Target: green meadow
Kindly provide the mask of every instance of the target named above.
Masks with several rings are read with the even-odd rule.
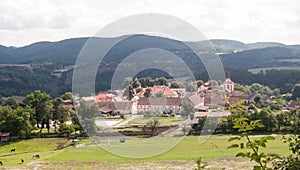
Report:
[[[201,157],[205,160],[212,160],[222,158],[232,158],[240,150],[236,149],[227,149],[228,146],[234,142],[227,142],[230,135],[213,135],[205,143],[199,143],[199,136],[187,136],[177,145],[171,149],[159,155],[145,158],[132,158],[124,157],[109,153],[109,152],[94,144],[89,140],[84,140],[79,143],[85,143],[85,146],[78,148],[74,146],[69,146],[63,149],[58,149],[58,146],[66,146],[72,142],[62,138],[40,138],[25,140],[19,142],[9,143],[2,143],[0,146],[0,159],[4,164],[5,167],[19,167],[39,161],[52,164],[66,162],[88,163],[91,162],[101,162],[105,163],[112,162],[116,164],[126,162],[149,161],[189,160],[193,160],[198,157]],[[288,149],[287,145],[281,142],[282,135],[275,135],[276,139],[268,143],[266,149],[262,149],[267,153],[271,153],[284,154],[288,153]],[[39,159],[32,159],[32,154],[38,154],[42,157]],[[10,150],[11,148],[15,148],[16,152],[11,154]],[[20,165],[21,159],[24,159],[25,163]],[[157,139],[156,143],[158,146],[161,139]],[[251,138],[257,138],[261,136],[251,136]],[[119,149],[122,149],[121,145]],[[133,147],[134,143],[132,143]]]

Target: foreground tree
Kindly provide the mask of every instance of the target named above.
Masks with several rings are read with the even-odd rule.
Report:
[[[182,116],[188,118],[193,119],[194,109],[193,105],[189,104],[191,103],[183,102],[182,105],[183,113],[182,111]]]
[[[62,100],[69,100],[73,101],[73,94],[71,92],[68,92],[64,93],[61,97]]]
[[[151,131],[151,136],[154,136],[156,134],[157,128],[158,128],[160,124],[159,119],[155,118],[153,119],[148,122],[147,123],[147,127],[149,127]]]
[[[32,110],[31,108],[27,107],[24,108],[19,106],[20,107],[14,108],[14,109],[9,106],[4,106],[0,107],[0,132],[9,132],[11,136],[12,135],[19,136],[24,136],[29,137],[31,133],[32,127],[30,119],[30,117]]]
[[[61,124],[65,122],[70,117],[70,113],[69,109],[63,106],[63,100],[61,98],[58,98],[54,99],[52,103],[53,103],[53,108],[52,113],[53,115],[52,120],[55,121],[56,121]]]
[[[26,97],[29,102],[30,106],[34,109],[34,114],[37,127],[40,128],[40,133],[46,124],[46,126],[47,128],[49,133],[50,126],[49,122],[52,117],[52,104],[50,95],[49,95],[38,90],[35,90],[35,91],[27,95]],[[41,127],[40,125],[41,123]]]
[[[75,108],[75,110],[79,119],[80,124],[84,131],[89,134],[89,133],[93,133],[97,131],[97,128],[95,122],[95,118],[98,112],[98,107],[95,105],[90,105],[85,102],[80,102],[80,105]],[[75,119],[74,121],[76,121]]]
[[[9,106],[13,109],[16,109],[18,106],[18,104],[15,98],[11,97],[7,98],[9,99],[3,101],[2,104],[2,106]]]
[[[272,170],[269,166],[269,164],[272,160],[272,158],[261,151],[261,147],[266,148],[266,145],[269,140],[273,140],[276,139],[272,136],[265,136],[258,139],[251,139],[249,136],[249,132],[257,128],[263,128],[264,126],[261,122],[260,120],[256,120],[250,121],[246,118],[237,118],[234,120],[234,124],[233,128],[238,129],[239,134],[235,137],[228,138],[228,142],[234,141],[238,141],[238,143],[237,144],[233,144],[228,147],[228,149],[233,148],[240,148],[241,150],[248,149],[247,151],[237,153],[235,157],[246,157],[250,159],[250,161],[255,161],[258,165],[254,166],[253,169],[256,170]],[[246,142],[243,142],[242,139],[246,139]]]

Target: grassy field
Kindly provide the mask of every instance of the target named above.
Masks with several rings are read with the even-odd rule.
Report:
[[[0,146],[0,161],[2,161],[3,162],[5,166],[18,166],[22,158],[25,162],[25,164],[31,162],[32,160],[32,155],[34,154],[38,154],[42,157],[40,158],[46,158],[58,152],[57,147],[67,145],[71,142],[67,140],[62,138],[35,138],[37,139],[22,140],[22,141],[6,143],[1,143]],[[10,152],[13,147],[16,151],[14,152]]]
[[[137,159],[118,156],[110,153],[99,147],[94,145],[90,145],[87,147],[78,148],[71,146],[61,150],[56,150],[58,145],[64,144],[68,143],[64,139],[60,138],[46,139],[36,139],[26,140],[14,143],[2,144],[0,148],[0,159],[4,164],[6,166],[21,167],[31,162],[31,164],[36,161],[31,158],[33,154],[38,153],[42,157],[38,161],[44,162],[47,164],[61,164],[64,162],[76,162],[80,167],[80,163],[84,163],[91,164],[91,166],[96,166],[93,162],[99,162],[103,164],[112,164],[133,163],[146,161],[168,161],[172,160],[183,161],[191,161],[200,156],[201,157],[206,160],[213,160],[221,158],[232,158],[239,151],[236,149],[225,149],[231,144],[226,140],[231,136],[227,135],[215,135],[210,137],[208,141],[204,143],[199,143],[199,137],[195,136],[187,136],[176,146],[170,150],[160,155],[148,158]],[[268,153],[284,154],[288,152],[287,146],[280,141],[283,136],[278,135],[274,141],[269,142],[265,151]],[[19,163],[21,159],[25,159],[25,164],[21,166]],[[10,153],[11,148],[16,148],[16,153]],[[89,139],[84,141],[85,142],[90,143]],[[259,136],[252,136],[253,139]]]
[[[199,138],[196,136],[188,136],[183,139],[179,144],[170,150],[160,155],[151,158],[135,159],[122,157],[111,154],[101,148],[96,146],[92,147],[80,148],[70,147],[61,152],[53,157],[50,157],[44,160],[47,161],[109,161],[148,160],[192,160],[195,158],[200,156],[204,159],[213,159],[220,158],[233,157],[238,151],[238,149],[225,149],[231,144],[227,142],[229,135],[222,136],[211,136],[207,142],[203,143],[199,143]],[[267,145],[269,148],[264,150],[268,153],[277,153],[282,154],[287,153],[287,146],[280,141],[281,136],[276,136],[276,140],[272,141]],[[257,136],[252,136],[253,139]]]
[[[158,118],[161,126],[170,125],[174,125],[179,123],[184,120],[184,118],[175,116],[176,117],[148,117],[140,116],[135,119],[129,122],[126,126],[132,126],[136,125],[141,126],[147,125],[147,123],[155,118]]]

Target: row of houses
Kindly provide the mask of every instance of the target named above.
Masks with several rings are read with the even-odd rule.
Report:
[[[185,89],[172,89],[167,86],[156,85],[156,86],[145,88],[136,94],[130,101],[125,99],[122,95],[123,93],[119,90],[116,92],[102,92],[96,95],[94,99],[99,107],[100,112],[104,114],[116,112],[124,114],[135,114],[147,112],[151,111],[154,112],[164,112],[168,110],[174,113],[180,113],[182,110],[182,105],[184,102],[189,103],[198,111],[202,111],[207,112],[211,108],[225,105],[225,97],[224,93],[214,91],[210,89],[211,84],[208,82],[203,85],[199,87],[197,92],[186,92]],[[227,78],[224,83],[224,88],[227,93],[234,93],[234,82]],[[145,97],[146,89],[150,89],[153,97]],[[155,98],[156,94],[160,94],[163,95]]]
[[[103,114],[109,114],[119,112],[117,113],[128,114],[135,114],[149,112],[149,111],[156,112],[163,112],[167,110],[172,110],[173,113],[179,113],[181,109],[181,105],[182,99],[180,98],[167,98],[161,97],[157,98],[143,97],[140,98],[136,96],[130,101],[120,101],[114,102],[110,101],[104,102],[96,102],[99,108],[99,111]]]
[[[240,100],[245,100],[247,104],[253,102],[256,95],[256,93],[238,91],[234,90],[234,82],[229,78],[227,78],[222,85],[216,87],[220,89],[224,89],[219,91],[212,88],[212,82],[207,82],[202,85],[198,88],[197,92],[186,92],[185,89],[172,89],[167,86],[157,86],[149,87],[152,93],[152,97],[145,97],[144,95],[146,87],[138,93],[131,100],[127,100],[123,95],[124,91],[120,90],[108,92],[102,92],[98,94],[94,97],[88,97],[82,98],[85,100],[91,100],[96,102],[99,108],[99,111],[104,114],[112,113],[133,114],[137,114],[151,111],[152,112],[160,112],[170,111],[173,113],[182,113],[182,104],[187,103],[191,104],[197,112],[208,112],[211,110],[215,110],[219,107],[227,107],[231,104],[236,102]],[[271,103],[272,101],[269,96],[265,94],[261,94],[261,99],[267,103]],[[288,103],[287,108],[282,108],[288,110],[292,108],[296,108],[300,107],[296,102],[292,103]],[[159,92],[163,96],[155,97]]]

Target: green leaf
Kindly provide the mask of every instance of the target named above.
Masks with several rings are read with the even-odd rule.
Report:
[[[264,128],[266,126],[262,125],[264,124],[258,123],[255,125],[260,128]]]
[[[254,122],[252,123],[255,124],[255,125],[262,122],[260,121],[262,120],[255,120],[250,122]]]
[[[239,136],[243,137],[247,136],[247,133],[243,132],[245,133],[241,133]]]
[[[228,140],[228,142],[235,140],[240,140],[240,137],[230,137]]]
[[[234,148],[238,148],[240,146],[237,144],[233,144],[228,147],[227,148],[227,149]]]
[[[247,157],[247,154],[242,152],[238,153],[237,152],[236,157]]]
[[[246,129],[248,131],[250,131],[254,129],[253,127],[249,126],[247,126]]]
[[[264,153],[260,153],[259,157],[264,158],[266,157],[266,154]]]
[[[243,117],[238,119],[240,121],[248,121],[250,119]]]
[[[233,127],[233,128],[238,129],[242,128],[241,127],[239,124],[235,124]]]
[[[240,143],[240,148],[243,149],[244,147],[244,143]]]
[[[260,142],[260,146],[266,148],[266,143],[262,142],[261,144]]]
[[[271,136],[267,136],[266,139],[267,140],[275,140],[275,137]]]
[[[259,166],[255,166],[254,165],[253,170],[261,170],[263,169]]]

